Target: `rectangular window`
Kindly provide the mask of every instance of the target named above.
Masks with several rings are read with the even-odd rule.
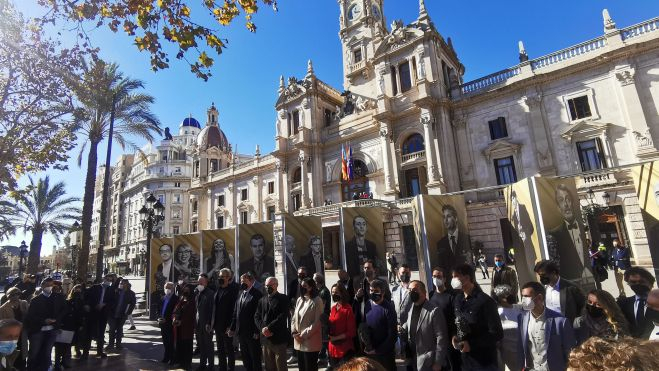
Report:
[[[165,203],[165,196],[163,195],[158,195],[158,201],[162,204],[164,205]]]
[[[216,221],[216,228],[224,228],[224,217],[222,216],[217,216]]]
[[[397,74],[396,69],[393,65],[391,68],[391,78],[393,93],[394,96],[398,94]]]
[[[179,226],[173,226],[172,229],[172,233],[173,235],[177,235],[181,233],[180,232]]]
[[[293,112],[293,134],[297,134],[299,131],[300,120],[299,119],[299,112],[300,111],[296,110],[294,111]]]
[[[248,190],[245,188],[240,190],[241,197],[241,201],[244,201],[248,199]]]
[[[358,63],[362,61],[362,52],[361,48],[360,48],[353,50],[353,63]]]
[[[508,137],[507,129],[505,119],[504,117],[498,117],[497,119],[489,121],[488,122],[490,134],[492,140]]]
[[[175,182],[174,185],[174,187],[181,187],[181,183],[179,182]]]
[[[248,224],[248,215],[247,211],[241,211],[240,214],[240,220],[241,224]]]
[[[179,194],[175,194],[173,199],[173,203],[180,203],[181,201],[181,195]]]
[[[494,165],[496,173],[497,180],[497,184],[501,185],[513,183],[517,181],[516,173],[514,165],[514,161],[512,156],[500,159],[494,159]]]
[[[592,116],[591,115],[591,110],[589,104],[588,96],[582,96],[574,98],[568,100],[568,104],[571,118],[571,120],[576,120]]]
[[[332,119],[332,111],[328,109],[324,109],[324,122],[326,127],[331,125]]]
[[[274,181],[271,181],[267,183],[268,190],[268,194],[274,194],[275,185]]]
[[[600,139],[596,138],[591,140],[579,142],[576,143],[580,163],[582,171],[588,171],[600,169],[607,167]]]
[[[198,205],[197,201],[193,201],[193,213],[196,213],[198,210]]]
[[[411,83],[411,77],[410,66],[408,62],[406,60],[406,62],[400,65],[399,66],[400,83],[401,87],[401,92],[403,93],[411,89],[412,84]]]
[[[225,206],[225,194],[224,196],[223,194],[218,196],[218,206]]]
[[[267,209],[268,220],[270,221],[274,221],[275,219],[275,207],[273,206],[269,206]]]

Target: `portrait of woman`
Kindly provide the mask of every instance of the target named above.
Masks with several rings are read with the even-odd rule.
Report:
[[[224,268],[228,268],[234,271],[234,256],[227,251],[225,241],[219,238],[215,240],[214,239],[213,243],[210,257],[206,261],[206,272],[210,278],[215,273]]]
[[[177,247],[174,261],[176,280],[192,281],[197,279],[197,277],[200,273],[199,264],[199,256],[193,252],[192,248],[186,244],[182,244]]]

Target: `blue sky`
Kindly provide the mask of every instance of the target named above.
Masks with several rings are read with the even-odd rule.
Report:
[[[191,75],[187,64],[172,58],[171,69],[155,73],[150,70],[148,55],[137,51],[130,38],[120,33],[114,34],[104,28],[91,33],[93,41],[102,48],[102,58],[117,63],[126,75],[144,80],[147,92],[157,98],[153,110],[165,126],[176,132],[180,121],[191,114],[204,124],[206,110],[214,101],[220,112],[220,125],[232,143],[238,145],[240,153],[252,153],[258,143],[263,154],[274,149],[275,102],[280,75],[304,77],[308,58],[312,60],[317,77],[342,91],[342,60],[339,38],[339,8],[336,0],[279,0],[279,13],[264,6],[254,18],[258,29],[253,35],[244,28],[244,19],[239,17],[228,27],[220,29],[221,36],[229,39],[228,47],[220,57],[213,56],[216,62],[211,79],[207,83]],[[523,40],[530,59],[603,35],[602,9],[607,8],[619,28],[659,16],[659,1],[624,1],[562,0],[533,2],[523,1],[487,1],[465,0],[457,2],[426,0],[426,7],[436,27],[444,37],[451,37],[459,58],[466,68],[464,79],[468,81],[516,64],[518,55],[517,42]],[[77,149],[72,152],[68,172],[49,171],[51,178],[65,181],[70,193],[83,197],[85,168],[76,165]],[[418,0],[385,0],[384,13],[387,25],[397,18],[408,24],[417,18]],[[41,14],[35,0],[14,0],[20,10],[29,15]],[[28,243],[31,236],[20,234],[0,244],[18,245],[23,238]],[[49,236],[44,239],[42,254],[49,254],[56,241]],[[103,144],[99,149],[99,159],[105,159],[105,148]],[[116,146],[113,150],[113,159],[123,152]]]

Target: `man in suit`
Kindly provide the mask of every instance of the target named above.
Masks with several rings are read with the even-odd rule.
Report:
[[[630,328],[630,334],[634,337],[643,339],[647,339],[654,326],[651,319],[654,315],[654,310],[646,307],[648,299],[648,294],[651,290],[656,280],[649,271],[640,267],[634,266],[624,272],[624,279],[636,295],[617,299],[618,304],[629,324]]]
[[[121,341],[123,337],[123,327],[128,317],[134,309],[136,304],[136,298],[135,294],[131,289],[131,285],[129,281],[125,279],[121,279],[120,289],[115,291],[115,296],[113,305],[110,309],[108,320],[109,326],[109,339],[108,350],[116,347],[117,351],[122,349]]]
[[[261,366],[260,329],[258,329],[255,323],[255,315],[258,303],[262,296],[261,292],[254,288],[255,278],[251,273],[244,273],[241,277],[241,292],[239,296],[234,309],[232,321],[228,333],[230,337],[238,335],[243,362],[247,371],[261,371]]]
[[[253,254],[253,258],[243,261],[240,265],[240,273],[254,272],[256,281],[263,282],[268,277],[274,275],[274,269],[275,265],[273,257],[266,254],[266,247],[265,238],[260,234],[255,234],[250,239],[250,246]]]
[[[205,272],[199,275],[195,298],[196,316],[195,331],[196,339],[200,353],[200,364],[199,369],[206,369],[207,366],[212,370],[214,366],[214,355],[212,319],[214,314],[214,301],[215,293],[213,289],[208,286],[209,279]]]
[[[172,246],[168,244],[164,244],[160,246],[159,250],[161,261],[161,263],[157,265],[156,272],[156,277],[163,276],[166,282],[172,282],[176,280],[174,272],[174,265],[172,257]]]
[[[522,350],[519,354],[519,365],[525,365],[524,369],[543,370],[566,370],[567,364],[570,352],[576,344],[572,322],[560,314],[550,309],[545,306],[545,289],[539,282],[527,282],[522,289],[522,307],[525,311],[518,316],[518,336]]]
[[[536,264],[534,270],[538,275],[541,284],[545,286],[546,295],[544,295],[546,306],[550,309],[561,314],[565,317],[572,323],[576,317],[580,316],[584,307],[586,302],[586,298],[581,289],[569,281],[562,279],[559,267],[555,261],[551,260],[542,260]]]
[[[315,235],[310,237],[309,244],[309,250],[307,254],[303,255],[300,259],[299,266],[306,266],[309,276],[313,276],[315,273],[324,274],[324,263],[322,251],[322,241],[320,237]]]
[[[41,284],[41,293],[32,299],[26,316],[23,320],[25,324],[25,328],[29,341],[29,348],[27,366],[27,370],[42,371],[47,371],[51,365],[51,355],[58,331],[62,325],[62,322],[68,310],[65,300],[62,294],[53,292],[53,278],[45,278]]]
[[[515,264],[520,280],[524,282],[535,280],[535,275],[532,270],[534,264],[536,259],[536,254],[533,246],[532,239],[535,230],[529,214],[525,205],[519,203],[519,200],[515,191],[511,191],[511,203],[512,213],[510,221],[511,226],[514,231],[512,234],[512,245],[515,256],[515,262],[510,262]]]
[[[561,268],[562,277],[566,280],[570,281],[586,292],[596,288],[591,266],[589,263],[589,247],[585,242],[585,237],[584,228],[578,216],[580,214],[577,209],[579,203],[570,190],[563,184],[559,184],[555,191],[555,201],[563,219],[560,225],[547,234],[547,242],[549,253],[549,259],[555,260]]]
[[[453,289],[443,270],[439,267],[435,267],[432,272],[434,290],[429,295],[431,304],[441,311],[446,322],[449,339],[456,334],[456,330],[454,304],[455,298],[459,291]],[[447,361],[447,368],[453,370],[460,370],[461,360],[461,356],[459,350],[455,349],[449,342],[446,347]]]
[[[619,291],[619,297],[625,297],[626,295],[624,285],[623,283],[624,273],[627,269],[631,268],[630,257],[630,251],[624,245],[620,244],[619,240],[615,239],[613,242],[613,246],[614,248],[612,252],[611,259],[613,265],[614,275],[617,287]]]
[[[366,220],[363,216],[358,215],[353,218],[353,226],[354,234],[353,238],[348,241],[346,241],[345,246],[347,269],[348,272],[353,279],[361,274],[360,269],[365,261],[370,260],[374,262],[376,261],[376,248],[375,243],[366,239],[368,224]]]
[[[159,317],[157,321],[161,331],[161,335],[164,348],[164,355],[161,361],[164,363],[175,364],[174,346],[174,338],[172,320],[173,309],[178,301],[178,297],[174,292],[175,286],[173,282],[167,282],[164,287],[165,295],[161,301],[161,305],[159,309]]]
[[[90,309],[88,320],[88,330],[90,335],[89,339],[96,339],[97,349],[97,355],[102,358],[108,357],[103,351],[105,331],[112,307],[113,307],[115,298],[114,289],[112,288],[113,278],[111,274],[107,274],[101,284],[94,285],[86,291],[85,296],[86,307]],[[89,346],[88,344],[83,352],[83,358],[87,358]]]
[[[409,283],[409,296],[413,306],[407,320],[403,325],[403,332],[406,336],[406,341],[409,345],[412,364],[412,369],[416,371],[427,370],[440,371],[444,365],[447,354],[448,335],[447,326],[442,310],[432,305],[427,298],[427,291],[425,285],[420,281],[416,280]]]
[[[262,336],[263,352],[265,367],[266,371],[282,371],[287,370],[286,356],[287,356],[286,350],[290,335],[290,330],[287,325],[289,309],[289,302],[287,296],[278,292],[278,280],[274,277],[270,277],[265,281],[266,295],[259,300],[255,316],[256,325]]]
[[[296,249],[295,240],[292,236],[286,235],[284,239],[285,245],[285,252],[284,256],[286,267],[286,281],[288,285],[294,280],[295,280],[298,269],[298,265],[296,263],[294,255]]]
[[[339,269],[337,273],[338,279],[338,283],[340,283],[347,290],[350,301],[350,304],[352,304],[354,300],[355,296],[355,292],[354,287],[352,280],[352,279],[349,274],[345,270],[341,269]]]
[[[446,272],[450,272],[456,266],[462,264],[474,264],[473,254],[469,235],[464,232],[460,232],[458,226],[458,217],[457,210],[451,205],[444,205],[442,208],[443,222],[448,234],[438,241],[437,246],[438,265]]]
[[[233,347],[233,339],[227,335],[231,322],[231,315],[234,310],[239,290],[238,284],[233,279],[233,275],[230,269],[226,268],[222,268],[219,273],[218,288],[214,297],[215,309],[212,323],[216,333],[216,338],[220,371],[234,370],[235,364],[235,357]]]

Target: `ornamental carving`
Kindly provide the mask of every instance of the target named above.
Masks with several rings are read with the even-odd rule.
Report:
[[[536,95],[532,96],[526,96],[522,97],[522,100],[525,105],[530,109],[534,109],[540,106],[540,105],[542,101],[542,96],[540,95]]]
[[[422,113],[420,119],[420,123],[423,125],[427,125],[431,123],[431,118],[432,120],[431,114],[428,112],[424,113]]]
[[[624,86],[635,83],[634,82],[634,74],[633,70],[626,70],[624,71],[616,72],[615,75],[620,84]]]
[[[646,147],[654,147],[653,140],[649,128],[647,128],[644,133],[641,133],[637,131],[633,131],[633,135],[634,134],[637,147],[641,148]]]

